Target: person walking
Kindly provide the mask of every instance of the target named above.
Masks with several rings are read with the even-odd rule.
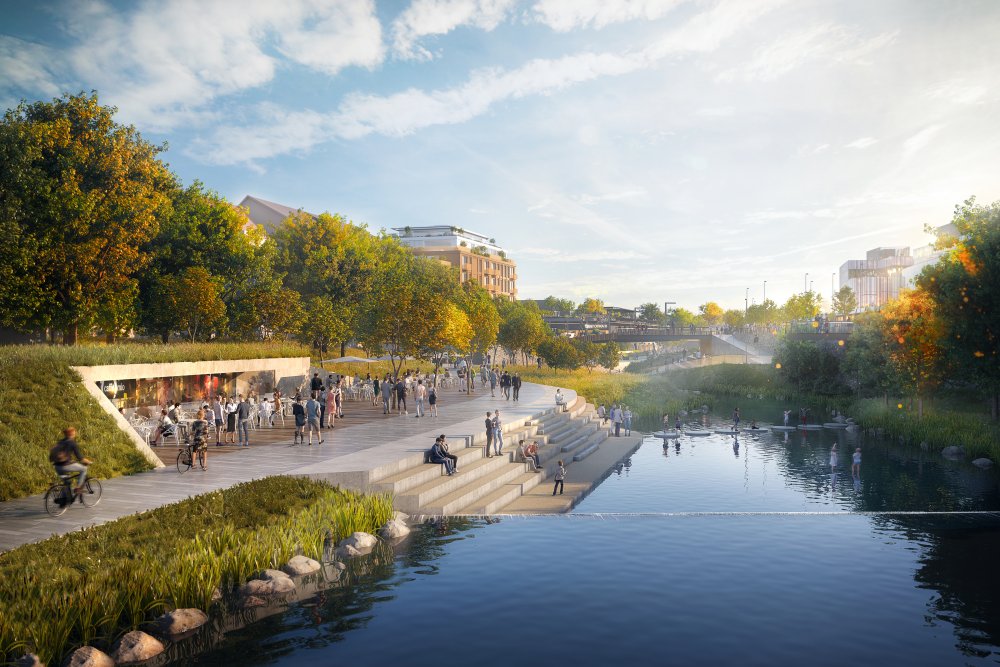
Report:
[[[335,385],[333,385],[325,393],[325,400],[322,401],[324,405],[328,421],[325,424],[321,419],[321,427],[325,426],[326,428],[333,429],[335,426],[337,408],[336,405],[336,400]]]
[[[414,393],[416,406],[415,413],[416,413],[415,418],[419,418],[424,416],[424,406],[427,396],[427,389],[424,385],[422,380],[418,380]]]
[[[239,444],[243,447],[250,447],[249,436],[249,432],[251,424],[251,407],[247,399],[245,398],[238,404],[236,412],[238,424],[239,438]]]
[[[861,447],[855,449],[852,459],[852,476],[859,477],[860,475],[861,458],[862,458]]]
[[[552,494],[554,496],[558,490],[559,495],[563,494],[565,475],[566,475],[566,471],[563,460],[558,460],[554,478],[554,486]]]
[[[337,417],[342,418],[344,417],[343,408],[343,391],[340,378],[335,383],[333,388],[334,396],[335,412]]]
[[[377,376],[372,380],[372,406],[377,406],[380,399],[379,393],[380,391],[380,382]]]
[[[500,415],[500,411],[498,410],[494,412],[493,422],[494,432],[494,442],[495,454],[498,456],[502,455],[503,441],[502,421]]]
[[[292,405],[292,414],[294,419],[295,427],[293,439],[293,445],[303,442],[305,437],[304,430],[306,423],[306,415],[305,410],[301,402],[301,398],[296,396]]]
[[[435,388],[432,385],[428,390],[428,404],[430,408],[430,412],[433,417],[436,418],[438,417],[437,401],[437,393]]]
[[[831,472],[835,472],[838,465],[839,460],[837,446],[835,443],[831,448],[830,452],[830,456],[829,463],[830,461]]]
[[[396,381],[395,388],[397,407],[397,415],[404,415],[408,414],[406,403],[406,386],[404,380],[401,378]]]
[[[494,437],[494,427],[491,412],[487,411],[486,414],[485,424],[486,436],[486,457],[490,459],[491,455]]]
[[[623,412],[623,422],[626,436],[631,436],[631,426],[633,417],[633,413],[627,405]]]
[[[607,414],[606,409],[603,403],[598,406],[597,413],[598,419],[601,420],[602,424],[606,423],[607,419],[606,420]]]
[[[312,378],[310,382],[310,388],[311,392],[318,392],[322,389],[323,383],[318,372],[316,372]]]
[[[226,430],[224,436],[224,443],[236,444],[237,416],[237,403],[231,398],[227,398],[225,407],[226,419]]]
[[[741,418],[740,411],[738,407],[736,407],[733,412],[733,424],[732,431],[738,431]]]
[[[512,378],[511,383],[512,388],[513,392],[513,401],[519,401],[519,392],[521,388],[522,384],[522,380],[519,373],[515,373]]]
[[[323,405],[317,398],[317,392],[312,392],[310,398],[306,403],[305,407],[308,436],[308,445],[312,446],[313,433],[315,432],[317,437],[317,444],[323,444],[321,429],[321,418]]]
[[[390,408],[391,396],[394,392],[393,386],[387,377],[382,384],[382,393],[383,415],[387,415],[390,414]]]
[[[495,370],[491,369],[490,370],[488,375],[491,393],[491,397],[495,397],[495,392],[498,381],[498,378]]]
[[[212,414],[216,437],[216,446],[221,446],[225,420],[224,407],[220,397],[216,395],[212,404]]]
[[[615,437],[619,437],[623,419],[622,412],[620,406],[616,405],[612,407],[611,418],[614,425]]]

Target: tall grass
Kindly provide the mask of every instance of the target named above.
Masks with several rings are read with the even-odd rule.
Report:
[[[925,412],[921,419],[903,403],[893,403],[888,406],[876,398],[854,402],[848,413],[866,430],[877,430],[887,437],[901,439],[906,444],[915,445],[926,443],[932,450],[954,445],[963,446],[970,457],[986,456],[1000,463],[1000,425],[985,421],[969,414],[949,411]],[[897,405],[905,405],[902,409]]]
[[[82,366],[224,360],[268,358],[301,357],[310,355],[310,347],[296,343],[288,342],[255,343],[251,342],[184,343],[160,344],[156,343],[87,344],[74,346],[30,345],[5,346],[0,349],[0,358],[26,362],[54,362],[69,366]]]
[[[144,626],[163,610],[193,606],[208,611],[216,588],[228,591],[261,569],[279,567],[297,553],[321,560],[327,532],[335,541],[355,531],[373,532],[393,516],[392,497],[384,494],[362,496],[304,478],[272,477],[231,487],[96,527],[28,545],[0,555],[0,661],[8,661],[26,649],[37,653],[47,664],[54,664],[75,647],[86,644],[108,647],[123,632]]]

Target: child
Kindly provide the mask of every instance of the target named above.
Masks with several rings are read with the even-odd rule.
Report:
[[[852,469],[852,473],[854,477],[859,477],[860,473],[861,457],[861,448],[857,448],[853,454]]]
[[[557,469],[555,475],[554,489],[552,495],[556,495],[557,489],[561,496],[563,493],[564,481],[566,472],[563,460],[559,460]]]

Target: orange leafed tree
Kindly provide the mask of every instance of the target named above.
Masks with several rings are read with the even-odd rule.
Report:
[[[923,416],[923,398],[930,395],[941,382],[943,375],[943,356],[942,339],[944,327],[935,310],[934,302],[926,291],[918,289],[901,292],[898,299],[887,304],[883,310],[883,334],[886,340],[890,364],[901,385],[917,399],[919,418]]]

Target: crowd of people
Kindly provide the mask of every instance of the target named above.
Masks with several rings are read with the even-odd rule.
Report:
[[[625,436],[630,436],[633,418],[633,414],[630,408],[624,405],[614,404],[608,410],[603,403],[597,409],[598,417],[604,426],[610,422],[613,425],[615,437],[620,437],[623,429]]]

